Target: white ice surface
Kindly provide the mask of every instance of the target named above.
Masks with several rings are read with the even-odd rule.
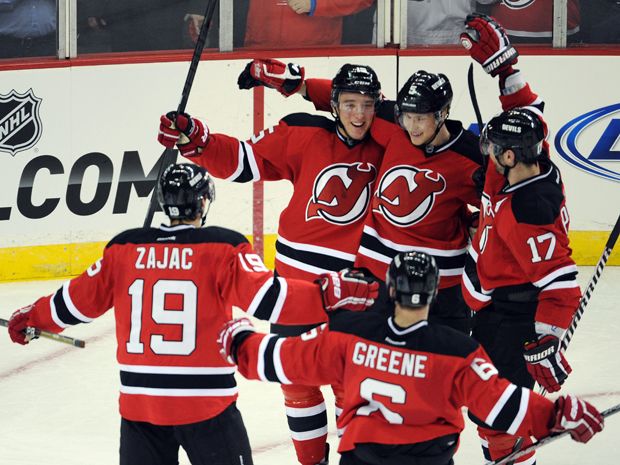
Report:
[[[118,463],[119,419],[117,404],[118,374],[115,358],[114,325],[112,311],[92,323],[68,329],[66,335],[87,340],[87,348],[80,349],[44,339],[37,340],[25,347],[11,343],[4,328],[0,328],[0,465],[109,465]],[[607,267],[604,272],[572,341],[567,356],[574,370],[562,391],[582,396],[603,410],[620,402],[620,267]],[[243,413],[252,446],[255,465],[293,465],[297,463],[289,437],[279,385],[248,381],[237,375],[240,391],[239,407]],[[620,458],[620,419],[619,414],[609,418],[605,430],[587,445],[579,444],[565,438],[540,449],[538,464],[543,465],[617,465]],[[8,319],[13,310],[34,301],[38,296],[51,293],[61,285],[59,280],[0,284],[0,317]],[[475,429],[467,422],[455,460],[457,465],[483,464]],[[325,388],[330,422],[330,442],[334,452],[337,446],[330,389]],[[583,267],[580,271],[580,281],[584,287],[593,271],[592,267]],[[332,451],[331,463],[338,464],[338,456]],[[181,452],[180,465],[190,464]],[[258,328],[265,329],[265,325],[259,321]]]

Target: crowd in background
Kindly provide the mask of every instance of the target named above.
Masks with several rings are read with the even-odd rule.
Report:
[[[276,49],[376,44],[376,0],[318,0],[232,0],[233,19],[231,24],[234,48]],[[193,48],[201,25],[206,4],[205,0],[77,0],[77,34],[78,54],[97,53],[174,50]],[[526,5],[514,0],[407,0],[407,43],[410,47],[429,45],[457,45],[465,16],[475,11],[492,15],[503,24],[513,42],[551,44],[552,37],[553,0],[535,0]],[[0,58],[55,56],[57,48],[57,0],[0,0]],[[620,44],[620,0],[569,0],[567,8],[567,36],[569,44]],[[219,48],[219,13],[216,9],[207,42],[207,48]]]

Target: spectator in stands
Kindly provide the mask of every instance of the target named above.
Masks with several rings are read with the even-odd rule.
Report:
[[[375,0],[323,0],[319,1],[305,0],[233,0],[234,14],[234,46],[259,49],[284,49],[321,46],[337,46],[343,44],[343,18],[368,9],[375,5]],[[190,29],[195,42],[203,18],[202,14],[192,14]],[[360,43],[359,35],[348,35],[344,38],[347,43]],[[209,40],[206,46],[215,46],[216,41]],[[214,24],[217,24],[218,15],[216,14]],[[197,10],[196,6],[192,4],[192,10]],[[366,37],[372,37],[372,31]],[[238,31],[244,31],[241,36]],[[204,10],[204,4],[200,9]]]
[[[476,10],[476,0],[407,0],[407,45],[413,45],[450,44],[455,45],[460,43],[460,35],[463,31],[463,26],[466,16]],[[496,0],[479,0],[478,3],[485,4],[492,3]]]
[[[553,8],[554,0],[533,0],[525,6],[523,0],[494,0],[489,12],[505,29],[512,43],[551,43],[553,34]],[[580,40],[580,9],[579,0],[568,0],[567,23],[568,42],[576,42]],[[613,27],[618,28],[617,22]]]
[[[56,4],[55,0],[0,0],[0,58],[36,57],[41,56],[53,56],[57,54],[56,39],[57,21]]]

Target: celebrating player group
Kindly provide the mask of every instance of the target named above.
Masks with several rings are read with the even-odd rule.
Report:
[[[494,18],[477,14],[468,16],[461,41],[473,59],[498,80],[502,111],[483,127],[480,138],[449,117],[454,93],[447,75],[418,70],[402,86],[395,101],[384,98],[378,76],[368,65],[345,64],[332,79],[306,79],[303,66],[256,58],[240,74],[238,84],[242,90],[265,85],[288,97],[299,93],[327,115],[289,114],[274,127],[247,141],[210,132],[205,120],[171,111],[161,116],[158,140],[167,148],[175,148],[190,162],[168,166],[158,182],[159,201],[170,225],[125,231],[108,242],[101,260],[51,295],[15,312],[8,323],[11,340],[26,345],[32,336],[27,327],[58,333],[73,325],[90,322],[114,306],[120,375],[120,464],[177,465],[179,448],[184,447],[192,464],[252,465],[251,447],[237,406],[236,369],[247,378],[281,383],[289,430],[300,465],[328,464],[326,405],[319,386],[330,385],[335,395],[341,465],[452,465],[464,424],[462,406],[478,428],[485,459],[494,461],[553,433],[569,432],[574,441],[586,442],[604,427],[603,417],[592,404],[567,393],[552,401],[532,391],[536,382],[550,392],[559,391],[572,370],[559,346],[581,298],[568,239],[569,220],[561,174],[550,158],[543,102],[516,68],[518,53]],[[268,270],[242,234],[216,226],[202,227],[215,192],[211,176],[237,182],[288,180],[294,186],[291,198],[279,217],[275,272]],[[232,320],[232,305],[272,324],[271,334],[258,334],[248,318]],[[517,458],[515,464],[530,465],[536,462],[534,451]]]

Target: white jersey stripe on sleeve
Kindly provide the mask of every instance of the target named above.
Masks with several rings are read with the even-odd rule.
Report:
[[[281,347],[285,340],[285,338],[279,338],[275,345],[274,349],[273,362],[276,373],[278,379],[281,384],[292,384],[292,383],[285,374],[281,359]]]
[[[498,416],[514,392],[517,388],[517,386],[513,384],[509,384],[504,391],[498,400],[489,413],[485,420],[485,424],[492,426]]]
[[[62,297],[64,301],[67,308],[72,315],[83,323],[89,323],[93,321],[93,318],[86,317],[75,305],[72,300],[69,291],[69,287],[70,281],[66,281],[62,287]]]
[[[508,434],[512,434],[514,435],[519,428],[522,422],[526,415],[529,402],[530,390],[525,388],[520,388],[522,392],[521,393],[521,399],[520,403],[519,410],[514,420],[507,431]]]

